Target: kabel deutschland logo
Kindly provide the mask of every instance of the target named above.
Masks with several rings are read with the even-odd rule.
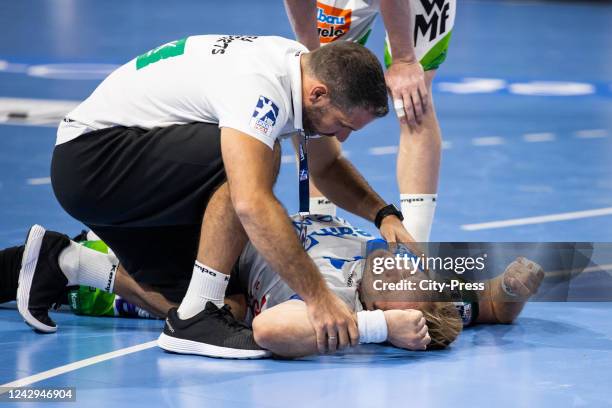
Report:
[[[332,7],[318,2],[317,19],[318,30],[321,43],[329,43],[337,39],[346,33],[350,29],[351,21],[352,9],[344,9]]]

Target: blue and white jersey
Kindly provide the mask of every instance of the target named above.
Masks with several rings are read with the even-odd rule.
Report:
[[[357,311],[363,310],[358,298],[357,287],[363,272],[363,257],[365,244],[375,238],[372,234],[350,224],[342,218],[325,215],[310,215],[306,218],[307,228],[306,250],[319,269],[331,290],[347,303],[352,310]],[[252,244],[248,243],[240,258],[238,268],[238,278],[242,287],[248,290],[247,301],[249,306],[246,320],[250,323],[254,317],[262,311],[293,298],[297,298],[296,292],[289,287],[280,277],[278,273],[269,266]],[[293,223],[298,234],[300,225],[298,216],[293,216]]]

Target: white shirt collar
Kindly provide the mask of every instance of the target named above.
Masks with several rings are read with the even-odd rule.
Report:
[[[302,115],[302,75],[301,70],[300,57],[304,52],[298,51],[288,56],[287,61],[289,68],[289,72],[291,91],[293,109],[294,123],[293,125],[296,130],[303,130]]]

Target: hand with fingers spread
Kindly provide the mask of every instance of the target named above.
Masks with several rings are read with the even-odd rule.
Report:
[[[418,61],[411,61],[397,60],[390,66],[385,75],[386,82],[392,97],[394,108],[401,124],[406,124],[412,128],[415,128],[421,124],[424,116],[427,112],[429,107],[428,104],[429,99],[428,88],[426,82],[424,69]]]
[[[411,309],[405,310],[385,310],[384,312],[387,323],[388,331],[388,341],[395,346],[400,348],[417,351],[426,349],[431,340],[423,313],[420,311]]]
[[[359,341],[359,333],[354,314],[341,299],[329,291],[319,295],[316,300],[308,303],[308,315],[310,320],[316,331],[317,347],[320,353],[333,353],[340,349],[357,345]]]

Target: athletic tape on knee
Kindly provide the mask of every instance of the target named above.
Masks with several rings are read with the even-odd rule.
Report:
[[[358,323],[358,327],[360,338],[360,343],[380,343],[386,341],[388,336],[386,319],[382,310],[376,310],[372,311],[361,311],[357,313]]]

